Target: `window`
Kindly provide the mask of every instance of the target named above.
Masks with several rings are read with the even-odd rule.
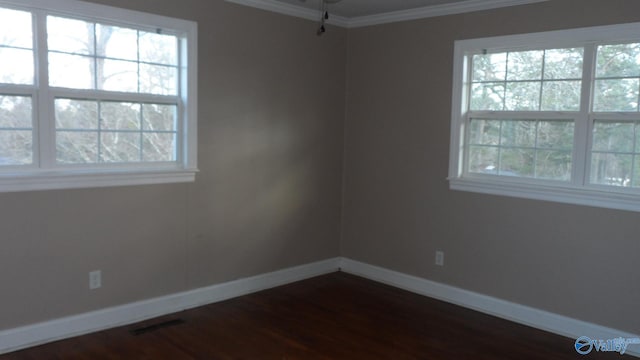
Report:
[[[454,54],[454,80],[449,180],[451,189],[459,190],[640,211],[640,34],[640,24],[621,25],[457,41]]]
[[[196,61],[197,27],[193,22],[70,0],[0,0],[0,191],[12,191],[193,181],[197,170],[196,155],[197,106]]]

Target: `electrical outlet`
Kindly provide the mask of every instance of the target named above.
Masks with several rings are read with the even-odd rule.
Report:
[[[444,252],[442,251],[436,251],[435,256],[435,264],[438,266],[444,266]]]
[[[97,270],[95,271],[91,271],[89,274],[89,288],[92,290],[97,289],[101,287],[101,270]]]

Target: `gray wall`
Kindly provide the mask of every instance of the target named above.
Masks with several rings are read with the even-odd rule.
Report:
[[[640,268],[637,260],[640,253],[640,214],[628,212],[450,191],[447,182],[449,146],[453,42],[460,39],[640,21],[640,2],[633,0],[552,0],[544,3],[348,30],[347,106],[342,251],[343,256],[542,309],[640,334]],[[445,250],[445,267],[433,266],[435,249]]]
[[[168,185],[0,194],[0,330],[7,328],[168,294],[337,256],[339,252],[343,149],[346,30],[332,28],[322,39],[315,36],[315,23],[214,0],[103,0],[95,2],[199,21],[199,172],[195,183]],[[103,287],[95,291],[88,291],[88,271],[103,270]]]
[[[639,333],[640,271],[634,260],[640,252],[640,215],[635,213],[448,191],[447,177],[453,41],[458,39],[635,21],[640,21],[640,3],[635,0],[553,0],[546,3],[348,30],[332,28],[322,38],[315,37],[315,23],[214,0],[92,0],[100,3],[195,20],[199,22],[199,173],[195,183],[185,184],[0,194],[0,284],[2,288],[0,330],[16,326],[186,290],[340,255],[478,292],[624,330]],[[103,269],[103,289],[88,291],[88,271]],[[434,250],[446,251],[445,268],[433,266]]]

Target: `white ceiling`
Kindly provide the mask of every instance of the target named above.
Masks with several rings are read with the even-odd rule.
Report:
[[[330,15],[329,23],[349,28],[430,17],[469,12],[548,1],[549,0],[341,0],[338,2],[327,5]],[[312,20],[318,20],[320,16],[320,9],[321,0],[226,0],[226,1]]]

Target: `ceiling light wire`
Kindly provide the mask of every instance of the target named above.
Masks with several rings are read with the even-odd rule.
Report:
[[[319,24],[316,34],[320,36],[327,31],[326,30],[325,25],[329,18],[328,7],[330,3],[333,4],[338,2],[342,0],[319,0],[319,11],[320,15]]]
[[[319,3],[319,11],[320,15],[319,26],[316,33],[318,37],[319,36],[326,32],[325,23],[325,22],[329,17],[327,9],[327,4],[325,0],[320,0]]]

